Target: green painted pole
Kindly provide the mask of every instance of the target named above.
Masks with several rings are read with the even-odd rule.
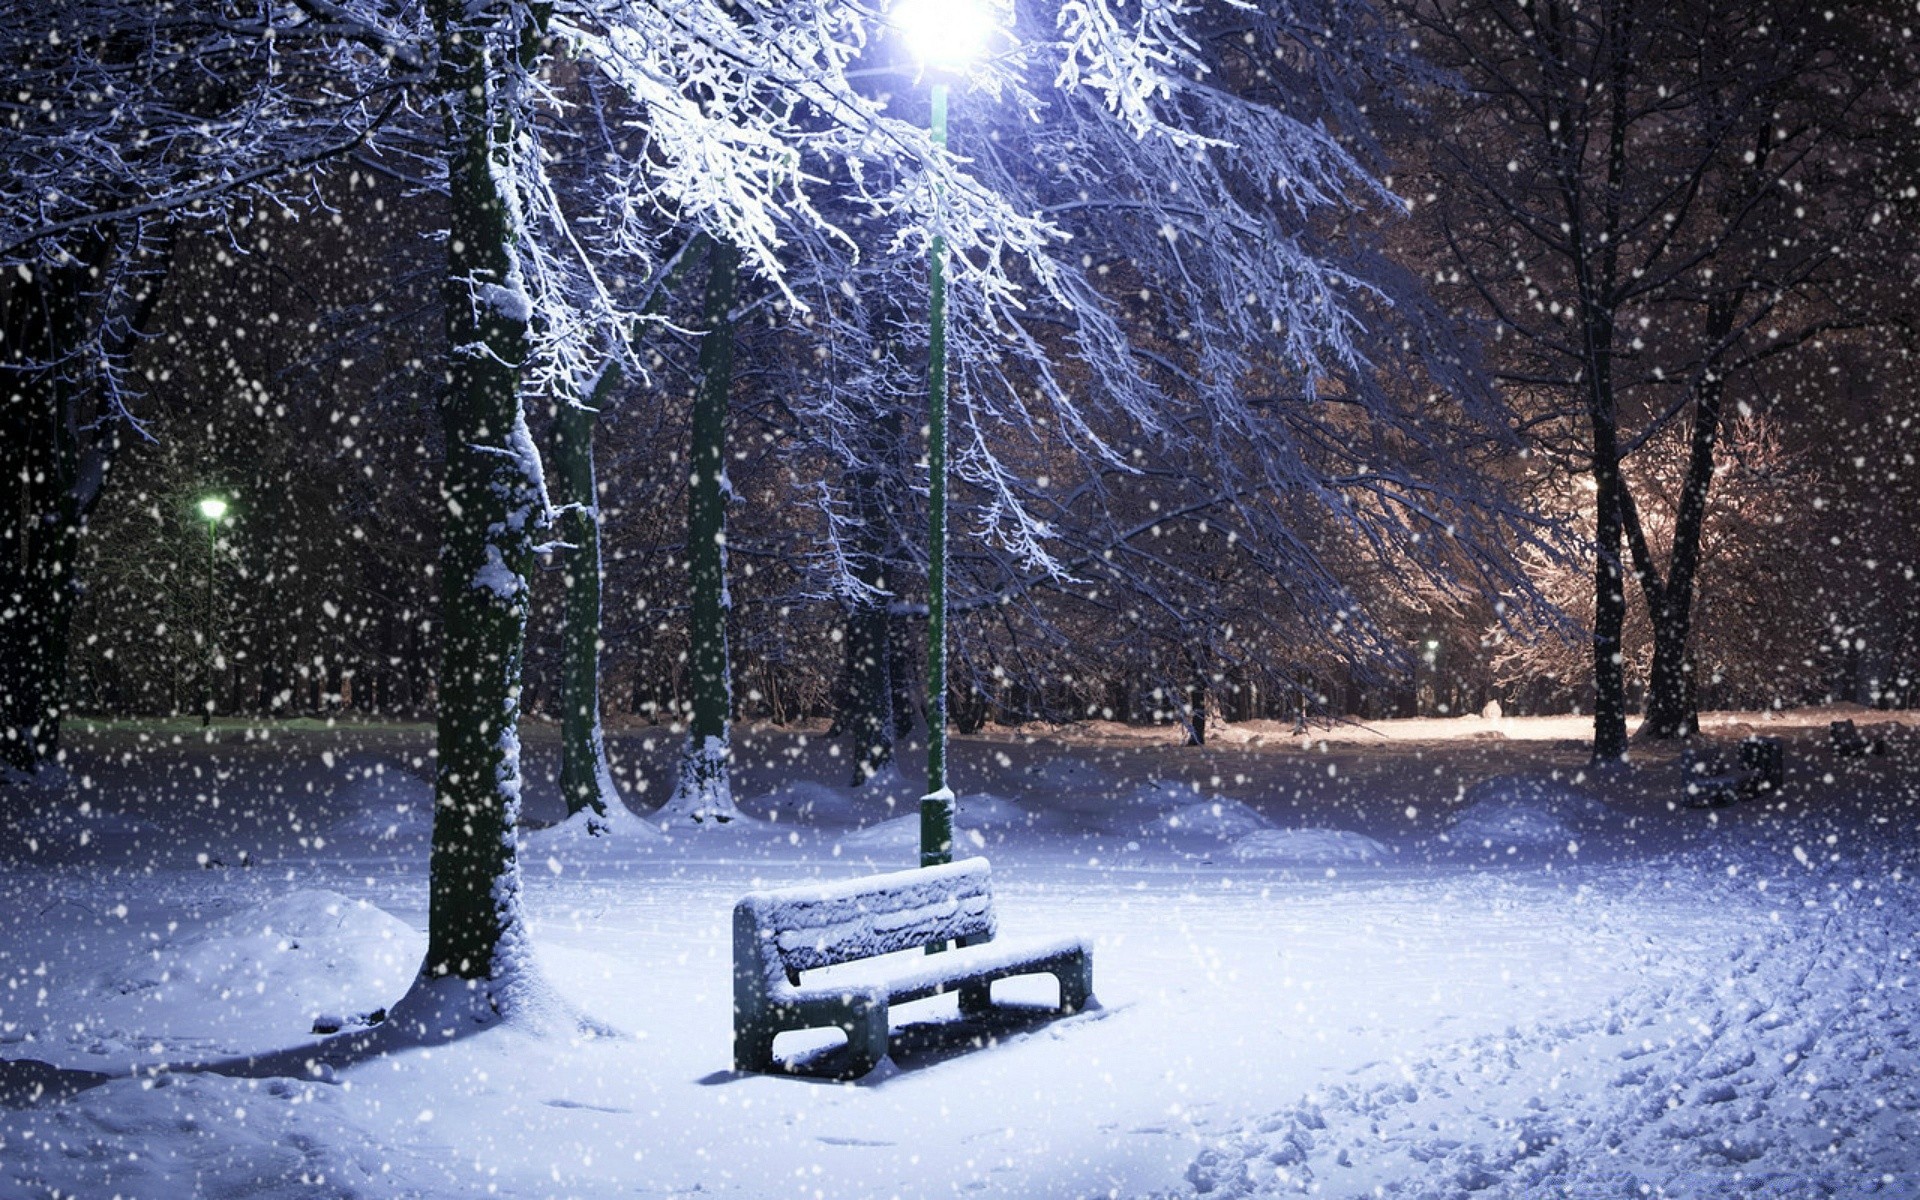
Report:
[[[207,609],[204,654],[204,669],[205,693],[202,720],[203,728],[210,727],[215,701],[213,677],[215,654],[214,648],[215,628],[217,519],[208,518],[209,546],[207,581]]]
[[[945,239],[937,200],[929,251],[930,325],[928,381],[929,403],[929,592],[927,712],[928,734],[928,790],[921,802],[921,867],[951,862],[955,799],[947,783],[947,658],[946,635],[947,547],[947,424]],[[936,148],[947,145],[947,85],[935,82],[932,91],[931,137]]]

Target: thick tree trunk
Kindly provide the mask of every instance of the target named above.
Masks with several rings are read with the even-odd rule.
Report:
[[[1647,698],[1641,736],[1656,739],[1690,738],[1699,731],[1697,694],[1693,660],[1690,650],[1690,619],[1684,615],[1665,624],[1656,620]]]
[[[521,364],[527,351],[528,302],[514,262],[515,205],[504,189],[512,130],[496,85],[513,67],[495,60],[496,38],[465,5],[443,0],[435,6],[447,86],[445,118],[451,200],[445,309],[451,351],[448,390],[440,409],[445,441],[445,537],[441,560],[443,655],[440,671],[435,812],[431,852],[428,945],[422,976],[507,982],[521,973],[526,936],[515,847],[521,776],[517,728],[533,527],[539,515],[538,466],[520,403]]]
[[[76,376],[88,331],[87,311],[94,277],[114,252],[113,240],[102,236],[75,247],[71,263],[58,269],[41,268],[27,277],[12,271],[0,286],[0,363],[5,390],[0,392],[0,478],[6,479],[6,502],[0,510],[0,763],[30,773],[57,756],[65,710],[79,542],[85,519],[99,497],[118,437],[112,423],[83,445],[84,407],[95,407]],[[136,336],[151,308],[143,296],[128,337]]]
[[[623,807],[613,780],[605,749],[600,696],[602,561],[593,448],[594,425],[600,408],[620,377],[619,365],[611,362],[584,403],[561,403],[554,425],[556,504],[563,509],[558,536],[571,548],[561,552],[563,580],[561,788],[570,817],[586,811],[590,833],[604,833],[609,814]]]
[[[725,510],[731,488],[726,475],[725,427],[733,376],[732,314],[740,253],[732,244],[716,239],[710,253],[710,272],[704,298],[700,374],[693,401],[688,530],[690,585],[689,622],[692,712],[676,788],[661,815],[676,820],[727,822],[737,816],[729,781],[731,698],[731,672],[727,630],[730,608],[727,575]]]

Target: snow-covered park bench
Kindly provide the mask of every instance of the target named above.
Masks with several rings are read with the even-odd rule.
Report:
[[[1688,749],[1682,755],[1682,772],[1688,796],[1697,803],[1720,804],[1779,790],[1784,785],[1784,744],[1778,737],[1745,737],[1739,745],[1737,759],[1730,759],[1721,752],[1704,749]]]
[[[1830,744],[1834,752],[1841,757],[1859,757],[1871,754],[1881,754],[1885,752],[1885,744],[1877,738],[1870,741],[1860,733],[1852,719],[1831,721],[1829,728]]]
[[[1059,1011],[1075,1013],[1091,1001],[1091,951],[1079,937],[997,943],[988,861],[977,858],[951,864],[811,886],[750,893],[736,904],[733,921],[734,1064],[739,1071],[767,1071],[776,1067],[772,1044],[780,1032],[834,1026],[846,1031],[848,1042],[847,1076],[866,1074],[888,1053],[889,1006],[957,990],[962,1014],[980,1016],[991,1010],[990,987],[995,980],[1027,974],[1052,974],[1059,982]],[[868,963],[877,958],[950,942],[944,952]],[[802,982],[802,973],[828,969],[828,977]]]

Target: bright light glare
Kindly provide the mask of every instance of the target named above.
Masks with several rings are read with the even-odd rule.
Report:
[[[961,72],[980,55],[995,27],[994,15],[988,7],[974,0],[900,0],[892,6],[890,21],[901,33],[913,53],[927,66],[941,71]]]
[[[228,508],[227,502],[223,499],[218,497],[208,497],[199,501],[198,506],[201,515],[210,522],[217,522],[225,516]]]

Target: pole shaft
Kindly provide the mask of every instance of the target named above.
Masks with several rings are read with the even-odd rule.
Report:
[[[214,684],[213,680],[215,623],[214,610],[216,589],[215,584],[217,522],[209,518],[209,550],[207,580],[207,609],[204,653],[205,665],[205,701],[203,711],[203,726],[210,726],[214,705]]]
[[[929,250],[930,326],[928,379],[929,407],[928,449],[929,463],[929,601],[927,709],[928,737],[928,794],[922,801],[921,866],[929,866],[952,861],[953,800],[947,788],[947,659],[946,632],[947,566],[947,421],[945,238],[938,198]],[[932,87],[932,141],[937,148],[947,145],[947,85],[938,82]]]

